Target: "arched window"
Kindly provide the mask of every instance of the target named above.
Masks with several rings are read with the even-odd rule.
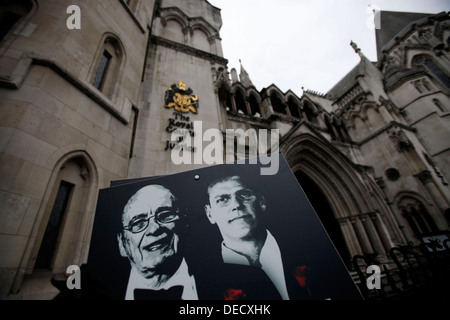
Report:
[[[211,47],[208,34],[201,28],[196,28],[198,29],[193,30],[191,40],[193,48],[194,47],[200,50],[207,52],[211,52]]]
[[[261,117],[261,112],[259,104],[257,99],[254,94],[250,94],[249,101],[250,108],[251,110],[251,114],[256,117]]]
[[[439,230],[437,226],[429,213],[422,203],[419,203],[418,206],[418,210],[419,212],[422,216],[424,218],[429,230],[432,232],[438,232]]]
[[[421,232],[418,227],[412,216],[408,210],[404,209],[402,209],[402,214],[405,218],[410,226],[414,234],[418,237],[422,236],[421,235]]]
[[[270,99],[274,112],[283,114],[287,114],[285,105],[284,104],[282,100],[279,96],[279,95],[274,92],[272,92],[271,96],[270,94]]]
[[[405,218],[410,226],[414,234],[419,238],[423,236],[430,235],[439,232],[439,230],[436,224],[431,216],[425,207],[422,203],[416,203],[415,205],[411,205],[407,208],[402,209],[402,213]]]
[[[32,10],[33,6],[32,2],[28,0],[2,0],[0,6],[0,43],[5,37],[21,19],[23,17],[26,15]]]
[[[34,270],[49,270],[55,273],[65,272],[68,265],[75,264],[79,264],[82,257],[78,257],[75,252],[81,249],[87,231],[83,222],[88,212],[92,212],[93,203],[91,202],[92,196],[96,189],[96,175],[91,161],[83,155],[74,155],[65,161],[61,160],[61,165],[55,170],[55,178],[47,190],[49,196],[48,201],[45,205],[42,221],[44,225],[40,225],[37,237],[40,241],[35,244],[34,256],[36,257],[34,264]]]
[[[342,129],[343,125],[341,120],[337,118],[333,118],[333,120],[331,124],[332,125],[332,129],[334,132],[335,137],[341,140],[346,140],[347,138],[344,131]]]
[[[230,111],[233,109],[232,105],[231,96],[227,89],[222,86],[222,88],[221,86],[218,93],[219,95],[219,99],[222,109],[223,107],[226,111]]]
[[[345,122],[342,120],[340,120],[340,124],[337,128],[339,135],[342,139],[344,141],[349,141],[350,139],[346,126]]]
[[[313,108],[310,102],[306,101],[303,104],[303,118],[307,121],[312,121],[315,115]]]
[[[124,52],[120,43],[114,36],[107,36],[102,45],[99,51],[98,57],[95,61],[95,67],[92,74],[91,82],[95,88],[104,93],[107,97],[112,98],[114,95],[119,83],[120,68],[121,68],[124,58]]]
[[[291,116],[297,118],[301,118],[300,110],[300,106],[296,103],[292,97],[288,99],[288,106]]]
[[[240,90],[237,90],[235,93],[235,97],[236,111],[239,113],[248,115],[248,112],[245,99],[244,96]]]
[[[433,102],[436,106],[441,112],[446,112],[446,110],[440,101],[441,100],[435,99],[433,99]]]
[[[421,55],[414,57],[414,58],[412,62],[412,67],[422,70],[427,70],[429,71],[435,76],[448,88],[450,87],[450,78],[434,61],[430,56],[426,55]]]
[[[60,180],[56,197],[52,208],[51,213],[42,241],[35,265],[35,269],[41,269],[52,270],[54,258],[57,247],[57,241],[60,235],[62,226],[71,197],[74,185],[71,183]]]

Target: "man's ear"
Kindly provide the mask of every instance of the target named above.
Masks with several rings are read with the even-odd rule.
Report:
[[[210,205],[206,205],[204,206],[206,215],[211,224],[215,224],[216,223],[214,219],[212,217],[211,213],[211,209]]]
[[[259,195],[259,204],[262,211],[265,212],[266,210],[266,201],[264,196],[263,195]]]
[[[118,244],[120,253],[122,257],[128,258],[128,256],[126,252],[125,248],[123,244],[122,238],[122,234],[120,232],[117,236]]]

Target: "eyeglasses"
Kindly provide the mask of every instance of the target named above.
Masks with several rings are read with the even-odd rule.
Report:
[[[243,202],[248,202],[253,201],[255,200],[257,196],[256,196],[255,192],[249,189],[241,189],[243,190],[239,190],[233,194],[222,194],[215,197],[213,202],[218,206],[220,207],[224,207],[229,205],[232,198],[234,196],[238,202],[242,203]]]
[[[141,232],[147,228],[150,220],[153,216],[155,218],[155,222],[159,225],[165,225],[180,219],[179,209],[173,210],[165,210],[158,212],[154,215],[148,217],[148,213],[142,214],[135,217],[130,221],[128,225],[123,227],[123,229],[131,232],[136,234]]]

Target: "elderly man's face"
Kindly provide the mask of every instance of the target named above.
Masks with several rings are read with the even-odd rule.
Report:
[[[169,258],[175,256],[177,252],[178,236],[174,231],[177,221],[179,217],[175,202],[175,198],[169,190],[161,186],[156,185],[152,185],[139,190],[130,200],[125,207],[122,218],[123,231],[119,238],[119,244],[122,256],[128,257],[132,265],[145,276],[152,276],[162,264]]]
[[[251,237],[258,226],[258,216],[261,211],[265,210],[265,206],[264,199],[256,194],[253,190],[247,189],[238,179],[230,179],[216,184],[209,189],[209,205],[205,206],[206,213],[211,223],[217,224],[221,233],[224,238],[235,239],[242,239],[246,237]]]

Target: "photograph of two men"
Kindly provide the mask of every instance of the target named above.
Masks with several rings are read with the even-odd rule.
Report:
[[[274,175],[260,175],[261,164],[224,164],[172,175],[113,182],[110,188],[100,190],[87,265],[83,266],[82,290],[88,295],[98,298],[125,300],[359,300],[361,296],[348,271],[298,182],[281,154],[278,173]]]

